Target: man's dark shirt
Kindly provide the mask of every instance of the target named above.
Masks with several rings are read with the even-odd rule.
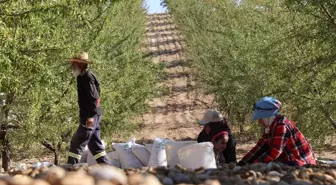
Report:
[[[94,117],[94,116],[103,114],[102,113],[102,109],[100,107],[100,86],[99,88],[100,83],[99,82],[95,76],[90,70],[85,70],[87,71],[83,74],[78,76],[77,80],[78,102],[80,111],[80,117],[85,119]]]

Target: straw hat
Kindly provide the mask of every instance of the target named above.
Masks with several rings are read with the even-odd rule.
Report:
[[[67,61],[70,62],[84,63],[88,64],[92,64],[94,62],[90,60],[87,53],[86,52],[82,52],[76,57],[72,58],[68,58]]]

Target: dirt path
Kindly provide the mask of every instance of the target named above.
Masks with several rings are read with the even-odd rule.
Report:
[[[150,109],[147,113],[143,115],[143,123],[140,130],[135,134],[136,140],[152,140],[156,137],[169,138],[179,140],[190,138],[195,138],[199,132],[201,128],[195,124],[197,119],[199,119],[207,108],[212,105],[212,97],[202,95],[195,87],[190,74],[190,69],[183,55],[183,39],[176,28],[170,15],[168,14],[152,14],[147,16],[146,34],[147,38],[144,44],[146,50],[152,54],[154,64],[155,63],[164,63],[166,66],[164,70],[166,75],[166,79],[158,85],[166,87],[169,94],[160,98],[154,99],[148,102]]]

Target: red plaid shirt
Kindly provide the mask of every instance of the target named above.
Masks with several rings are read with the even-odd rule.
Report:
[[[268,134],[264,133],[262,137],[258,142],[256,146],[247,153],[242,160],[246,162],[250,160],[256,153],[264,148],[266,144],[268,149],[262,154],[254,160],[254,163],[268,163],[274,161],[294,166],[302,166],[306,164],[316,164],[316,160],[313,153],[312,149],[310,145],[302,133],[299,131],[294,122],[289,120],[283,116],[278,115],[273,122],[269,127],[270,130]]]

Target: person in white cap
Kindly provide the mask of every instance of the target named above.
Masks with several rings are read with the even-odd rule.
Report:
[[[67,163],[72,164],[79,163],[82,153],[87,144],[89,149],[98,163],[110,164],[106,156],[105,148],[102,142],[100,135],[100,123],[102,116],[102,110],[100,106],[100,84],[98,80],[94,74],[88,69],[88,65],[93,63],[89,58],[87,53],[81,52],[78,57],[67,59],[71,63],[73,75],[77,78],[77,86],[80,122],[79,126],[76,132],[73,136],[71,141],[70,148],[68,154],[68,159]]]
[[[197,121],[199,125],[203,125],[203,129],[198,136],[197,140],[199,143],[202,142],[211,142],[214,136],[215,136],[219,133],[226,131],[228,134],[229,138],[227,143],[223,152],[223,156],[225,159],[225,163],[235,163],[237,162],[236,155],[236,142],[233,136],[230,128],[227,121],[218,110],[210,109],[208,110],[207,110],[202,119]]]

